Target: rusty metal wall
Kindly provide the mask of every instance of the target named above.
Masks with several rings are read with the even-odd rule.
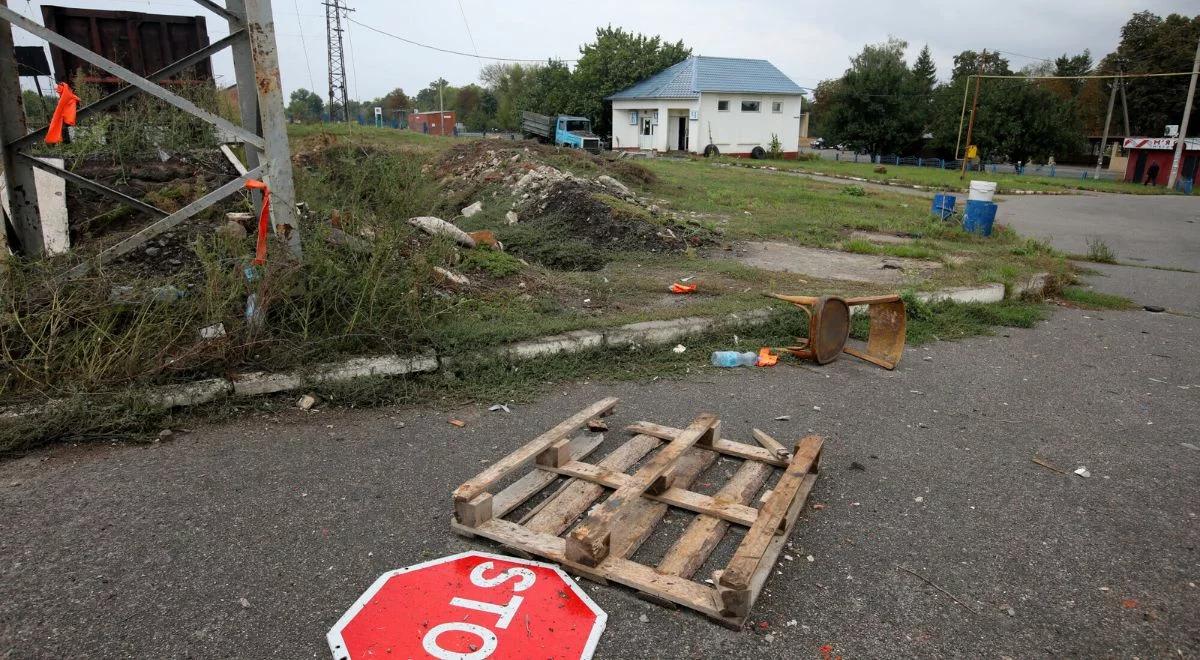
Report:
[[[83,9],[54,6],[42,6],[43,20],[46,27],[141,75],[153,72],[209,44],[205,17],[151,14],[136,12]],[[51,56],[56,80],[73,82],[78,71],[82,70],[87,82],[100,85],[107,91],[112,91],[123,84],[118,78],[99,70],[73,55],[51,45]],[[213,81],[211,60],[206,60],[165,82]]]

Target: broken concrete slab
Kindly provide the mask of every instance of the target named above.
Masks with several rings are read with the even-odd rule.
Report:
[[[601,347],[605,339],[604,335],[598,332],[579,330],[518,343],[506,346],[503,350],[510,357],[514,359],[530,359],[562,353],[572,353]]]
[[[818,278],[896,285],[906,283],[941,268],[942,264],[932,261],[847,253],[833,250],[798,246],[779,242],[764,241],[745,243],[739,246],[737,260],[744,264],[765,270],[796,273]],[[884,268],[885,261],[901,265],[900,269]]]
[[[658,344],[667,343],[688,335],[702,333],[712,328],[716,323],[716,319],[701,317],[689,317],[671,320],[650,321],[624,325],[604,331],[606,344],[610,346],[622,346],[639,343]]]
[[[468,218],[477,214],[483,210],[482,202],[477,201],[462,209],[461,210],[461,215]]]

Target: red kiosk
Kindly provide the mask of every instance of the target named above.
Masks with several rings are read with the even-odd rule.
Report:
[[[1177,139],[1172,137],[1126,137],[1123,142],[1123,148],[1129,154],[1124,180],[1128,182],[1166,186],[1168,179]],[[1186,138],[1178,179],[1189,179],[1194,182],[1200,165],[1200,138]],[[1157,163],[1157,176],[1153,182],[1148,181],[1150,170]]]

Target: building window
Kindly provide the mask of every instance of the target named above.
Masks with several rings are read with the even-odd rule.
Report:
[[[718,111],[729,111],[729,100],[718,100],[717,107]]]
[[[780,101],[773,101],[772,104],[772,113],[782,113],[783,109],[783,103]]]
[[[759,112],[761,103],[760,101],[741,101],[741,112]]]

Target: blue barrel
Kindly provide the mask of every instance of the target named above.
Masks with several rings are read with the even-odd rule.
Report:
[[[991,236],[997,209],[997,203],[975,200],[967,200],[963,223],[963,230],[972,233],[980,234],[984,236]]]
[[[956,196],[943,193],[936,193],[934,196],[931,209],[931,213],[944,220],[953,213],[956,202]]]

